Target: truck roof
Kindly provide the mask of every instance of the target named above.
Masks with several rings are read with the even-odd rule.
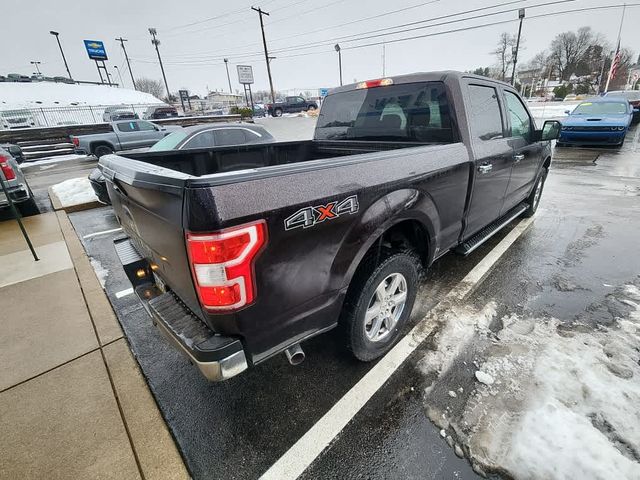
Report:
[[[404,75],[381,77],[391,79],[394,84],[401,84],[432,81],[444,81],[447,79],[453,78],[459,81],[463,78],[473,78],[498,84],[511,87],[511,85],[505,82],[473,74],[457,71],[449,70],[447,71],[423,72],[418,72]],[[329,91],[329,95],[340,92],[355,90],[361,82],[356,82],[350,84],[334,88]]]

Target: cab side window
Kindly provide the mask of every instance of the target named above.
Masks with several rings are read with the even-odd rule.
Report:
[[[482,85],[469,85],[470,105],[469,111],[472,134],[475,138],[485,141],[503,137],[503,130],[502,117],[496,89],[493,87]]]
[[[124,132],[130,132],[139,131],[138,127],[137,122],[132,121],[130,122],[125,122],[117,124],[117,127],[119,131]]]
[[[510,119],[511,127],[511,137],[520,137],[530,142],[533,122],[522,102],[514,93],[505,90],[505,95],[507,111]]]

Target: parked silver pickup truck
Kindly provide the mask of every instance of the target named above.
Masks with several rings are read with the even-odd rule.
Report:
[[[182,129],[180,126],[160,126],[145,120],[128,120],[118,121],[110,123],[111,131],[103,133],[74,136],[70,137],[74,145],[76,154],[92,154],[99,158],[104,155],[110,154],[119,151],[129,150],[152,146],[156,142],[174,131]]]
[[[11,199],[22,216],[28,216],[38,214],[39,210],[37,206],[31,190],[24,175],[18,166],[18,162],[8,150],[0,147],[0,171],[9,195]],[[0,188],[0,212],[10,206],[7,197],[2,188]]]

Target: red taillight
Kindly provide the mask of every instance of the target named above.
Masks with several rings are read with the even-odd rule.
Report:
[[[371,88],[383,86],[388,86],[393,84],[393,80],[390,78],[386,78],[382,79],[378,79],[361,82],[356,85],[356,88],[361,89]]]
[[[80,142],[79,143],[79,138],[75,137],[72,137],[72,142],[75,147],[78,147]]]
[[[235,310],[250,304],[255,300],[255,284],[253,272],[253,262],[260,250],[266,242],[266,222],[259,221],[209,234],[187,233],[186,239],[189,258],[196,287],[201,304],[206,310]]]
[[[0,169],[2,172],[6,180],[12,180],[16,178],[15,172],[11,166],[8,162],[8,158],[4,156],[0,156]]]

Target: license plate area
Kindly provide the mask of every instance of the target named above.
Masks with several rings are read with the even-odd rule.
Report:
[[[168,292],[167,291],[166,283],[154,272],[153,273],[153,277],[156,285],[158,289],[162,291],[164,293]]]

